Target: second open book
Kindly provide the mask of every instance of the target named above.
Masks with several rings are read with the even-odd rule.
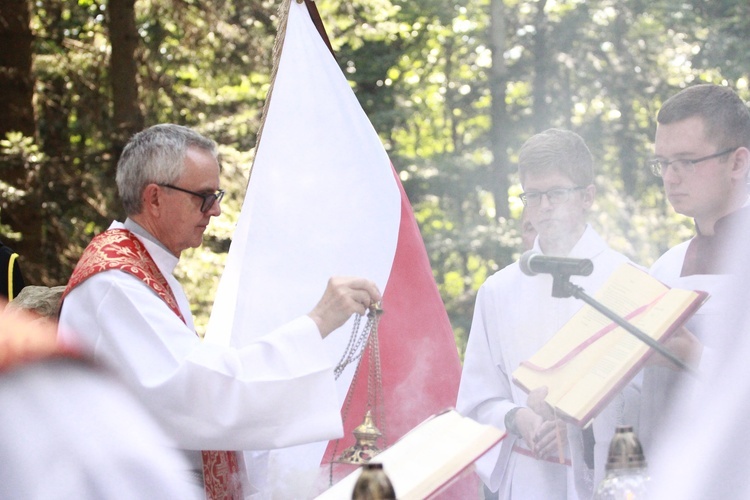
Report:
[[[456,479],[474,463],[477,459],[505,437],[505,433],[496,427],[481,424],[469,418],[461,416],[456,410],[450,409],[429,418],[404,435],[390,447],[372,459],[373,462],[383,463],[384,470],[392,482],[398,500],[418,500],[430,498]],[[316,500],[346,500],[352,498],[352,492],[361,470],[357,469],[319,496]]]
[[[651,353],[651,348],[592,307],[586,304],[538,351],[513,372],[513,381],[527,392],[545,385],[549,390],[546,400],[555,410],[559,417],[581,426],[586,425],[639,371]],[[610,277],[594,296],[602,304],[656,340],[663,342],[693,315],[707,298],[706,292],[670,288],[635,266],[623,263]]]

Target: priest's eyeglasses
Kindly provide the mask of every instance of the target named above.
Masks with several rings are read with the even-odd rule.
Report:
[[[539,206],[542,200],[542,196],[546,195],[548,202],[552,205],[558,205],[566,202],[570,198],[570,194],[576,191],[585,189],[585,187],[570,187],[568,188],[555,188],[545,191],[530,191],[522,193],[519,196],[524,205],[532,207]]]
[[[225,194],[224,190],[220,189],[213,193],[205,194],[192,191],[169,184],[159,184],[159,186],[165,187],[179,191],[201,198],[202,202],[200,209],[201,213],[206,213],[217,203],[221,202]]]
[[[668,160],[665,158],[656,158],[650,159],[647,163],[651,172],[658,177],[662,177],[666,174],[668,167],[672,167],[674,173],[678,175],[690,174],[694,173],[696,164],[731,153],[740,147],[732,147],[707,156],[694,159],[688,159],[680,158],[672,160]]]

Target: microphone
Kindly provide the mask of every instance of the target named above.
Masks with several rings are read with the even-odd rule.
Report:
[[[592,261],[588,259],[580,259],[559,257],[545,256],[537,252],[529,250],[522,255],[519,261],[520,268],[523,273],[528,276],[533,276],[542,273],[547,274],[571,276],[574,275],[587,276],[591,274],[594,267]]]

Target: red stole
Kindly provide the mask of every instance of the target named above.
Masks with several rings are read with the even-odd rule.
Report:
[[[96,236],[87,247],[75,268],[62,297],[63,300],[71,290],[90,277],[99,272],[116,269],[133,275],[154,291],[184,323],[185,320],[179,309],[174,293],[141,241],[126,229],[111,229]],[[209,500],[234,500],[243,498],[237,455],[235,451],[202,451],[204,484],[206,495]]]

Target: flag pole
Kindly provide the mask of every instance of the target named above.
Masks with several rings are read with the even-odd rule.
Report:
[[[279,18],[279,25],[272,52],[272,67],[269,88],[263,107],[260,123],[256,137],[256,149],[253,160],[253,164],[248,175],[248,185],[252,174],[258,148],[260,147],[262,134],[269,108],[282,53],[288,20],[291,0],[283,0],[279,8],[278,14]]]
[[[296,0],[299,4],[303,1],[306,5],[309,13],[315,27],[331,53],[335,60],[336,55],[332,47],[331,43],[324,26],[318,10],[315,4],[314,0],[300,0]]]

